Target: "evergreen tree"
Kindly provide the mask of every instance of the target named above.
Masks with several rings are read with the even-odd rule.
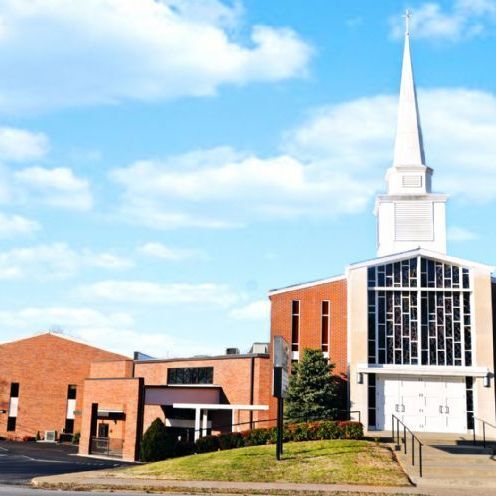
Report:
[[[168,433],[165,425],[160,418],[156,418],[149,427],[145,433],[142,440],[140,454],[141,461],[148,462],[163,460],[173,456],[176,443],[176,438]]]
[[[339,380],[331,374],[335,366],[328,361],[320,350],[310,349],[305,349],[299,362],[292,365],[292,371],[285,400],[285,410],[284,415],[286,419],[293,422],[334,418],[337,412],[339,387]]]

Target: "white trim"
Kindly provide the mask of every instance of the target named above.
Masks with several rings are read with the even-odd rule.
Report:
[[[379,365],[357,364],[357,371],[364,373],[371,374],[390,375],[388,374],[403,375],[438,376],[457,376],[484,377],[489,373],[489,369],[485,367],[444,366],[416,366],[394,365]]]
[[[334,282],[346,279],[346,275],[340,275],[324,279],[303,283],[297,284],[290,286],[278,289],[269,290],[268,293],[269,296],[294,291],[328,283]]]
[[[195,426],[195,420],[182,419],[170,418],[165,418],[164,422],[166,426],[167,427],[190,428],[194,428]],[[212,426],[212,422],[208,420],[206,429],[211,428]]]
[[[453,264],[469,267],[476,267],[491,272],[495,271],[495,267],[468,260],[446,255],[442,253],[422,248],[417,248],[415,249],[401,252],[356,263],[348,266],[349,269],[355,269],[363,267],[367,267],[377,265],[381,265],[390,262],[399,261],[416,256],[423,256],[432,259],[445,262],[449,262]]]
[[[222,410],[236,410],[259,411],[267,411],[270,407],[267,405],[257,405],[223,404],[218,404],[184,403],[173,403],[173,408],[193,409]]]

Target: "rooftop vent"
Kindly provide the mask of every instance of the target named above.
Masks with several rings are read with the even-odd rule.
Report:
[[[240,354],[240,352],[239,348],[226,348],[226,355],[236,355]]]
[[[268,350],[269,344],[267,343],[253,343],[252,347],[250,349],[249,353],[252,354],[268,354]]]

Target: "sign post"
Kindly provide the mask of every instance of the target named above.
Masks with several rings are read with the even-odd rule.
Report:
[[[280,461],[283,451],[283,415],[284,399],[288,387],[288,383],[290,362],[290,355],[289,346],[282,336],[275,336],[273,343],[273,355],[274,359],[273,368],[273,395],[277,400],[277,432],[276,455],[276,459]]]

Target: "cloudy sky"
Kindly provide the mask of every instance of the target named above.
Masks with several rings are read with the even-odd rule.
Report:
[[[411,1],[333,0],[84,0],[1,0],[0,11],[0,341],[57,329],[96,345],[127,353],[137,349],[158,357],[220,352],[228,345],[246,350],[253,341],[266,341],[269,329],[267,290],[341,273],[347,263],[375,257],[374,195],[384,190],[384,173],[391,163],[402,48],[402,11],[412,9],[412,45],[428,164],[435,169],[434,190],[449,193],[449,252],[454,255],[494,264],[496,184],[496,0]]]

